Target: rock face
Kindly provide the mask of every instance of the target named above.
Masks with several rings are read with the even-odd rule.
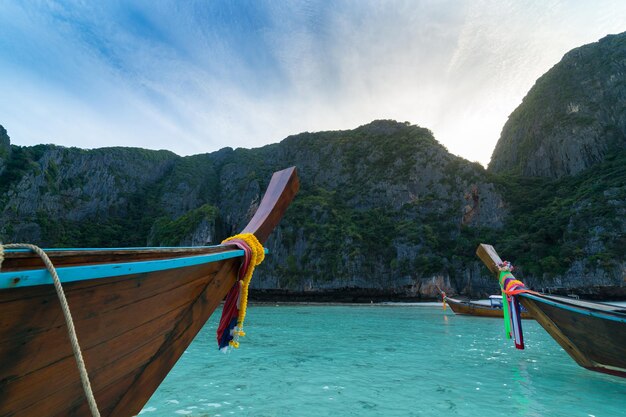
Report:
[[[0,237],[6,241],[29,241],[48,246],[179,245],[216,243],[241,229],[252,216],[273,171],[296,165],[301,179],[301,192],[267,245],[271,253],[254,287],[261,290],[318,291],[330,292],[345,288],[401,297],[433,297],[437,287],[425,283],[437,279],[443,287],[465,286],[468,274],[475,274],[474,243],[465,237],[469,229],[501,227],[506,216],[506,208],[494,185],[486,180],[484,168],[449,154],[433,137],[428,129],[383,119],[349,131],[305,133],[286,138],[282,143],[251,150],[226,148],[215,153],[181,158],[169,152],[116,148],[87,151],[47,145],[28,148],[16,147],[12,157],[19,167],[0,176]]]
[[[579,173],[605,159],[607,155],[626,148],[626,33],[604,37],[598,42],[577,48],[567,53],[559,63],[538,79],[521,104],[510,116],[502,131],[500,139],[493,153],[489,169],[494,172],[558,178]]]
[[[617,35],[570,52],[538,82],[506,124],[487,173],[481,166],[450,154],[426,128],[382,119],[352,130],[298,134],[259,149],[225,149],[209,154],[181,157],[170,152],[125,148],[108,148],[89,151],[48,145],[28,147],[11,146],[5,130],[0,128],[0,241],[24,241],[47,246],[102,247],[156,245],[200,245],[215,243],[243,229],[257,207],[273,171],[296,165],[301,179],[301,191],[266,244],[271,254],[259,269],[252,286],[258,297],[273,299],[365,301],[374,300],[435,298],[439,287],[448,293],[484,296],[497,291],[497,284],[473,254],[479,243],[492,243],[501,255],[516,265],[516,276],[533,288],[565,292],[573,290],[588,297],[626,297],[626,120],[625,35]]]
[[[242,229],[256,209],[272,172],[292,165],[298,166],[302,189],[266,245],[271,253],[252,284],[257,295],[268,298],[358,300],[434,298],[440,288],[450,293],[484,296],[497,290],[497,285],[473,255],[478,242],[490,242],[518,266],[520,277],[535,287],[563,287],[594,291],[595,286],[622,288],[624,264],[623,238],[626,234],[626,156],[605,161],[577,176],[552,182],[490,175],[482,167],[450,154],[425,128],[382,119],[352,130],[301,134],[288,137],[280,143],[256,149],[225,149],[209,154],[181,157],[169,152],[124,148],[85,150],[52,146],[12,147],[4,173],[0,174],[0,240],[25,241],[47,246],[98,247],[156,245],[200,245],[216,243]]]
[[[271,258],[267,273],[254,284],[257,289],[287,288],[301,292],[330,291],[347,288],[368,290],[397,296],[431,297],[437,292],[436,287],[421,284],[438,277],[449,286],[462,281],[467,269],[474,267],[473,243],[461,237],[465,228],[500,227],[506,212],[500,196],[492,184],[487,181],[483,168],[450,154],[433,137],[429,130],[403,123],[380,120],[350,131],[335,132],[305,133],[287,138],[280,145],[264,148],[263,166],[272,166],[270,154],[276,155],[282,166],[297,165],[302,181],[301,192],[290,209],[276,236],[270,240],[269,249],[276,256]],[[273,265],[274,259],[283,259],[280,264]],[[468,203],[466,195],[476,195]],[[468,216],[468,204],[473,214]]]
[[[605,297],[610,294],[623,297],[626,292],[625,258],[626,214],[626,33],[604,37],[598,42],[577,48],[567,53],[561,61],[539,79],[504,126],[501,137],[493,153],[489,169],[492,173],[507,174],[506,188],[501,188],[511,209],[507,226],[518,233],[517,241],[504,239],[500,247],[517,256],[527,283],[536,287],[550,287],[573,290],[583,294]]]
[[[7,169],[0,176],[0,207],[1,213],[0,232],[7,241],[35,241],[45,245],[67,245],[71,243],[96,244],[107,246],[107,240],[112,238],[119,241],[118,233],[123,233],[122,229],[130,230],[129,237],[138,230],[134,220],[141,219],[141,214],[135,211],[134,202],[172,167],[176,154],[164,151],[156,152],[130,148],[106,148],[89,151],[73,148],[64,148],[51,145],[40,145],[30,148],[14,148],[11,155],[12,169]],[[125,218],[129,220],[114,224],[110,222]],[[148,213],[154,208],[148,207],[144,211]]]

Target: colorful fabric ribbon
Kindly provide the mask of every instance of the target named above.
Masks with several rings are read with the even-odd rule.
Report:
[[[244,258],[239,269],[237,281],[230,290],[226,297],[224,304],[221,318],[217,331],[217,338],[219,349],[223,351],[227,351],[229,347],[239,348],[239,337],[246,336],[243,327],[247,308],[248,292],[249,284],[251,280],[255,267],[263,261],[265,256],[265,252],[263,246],[253,234],[247,233],[233,236],[223,241],[222,244],[228,243],[236,246],[244,251]]]
[[[503,310],[505,326],[505,331],[507,338],[513,338],[517,349],[524,349],[524,344],[521,317],[521,307],[517,295],[524,292],[530,292],[526,287],[523,282],[515,279],[511,272],[514,269],[510,262],[504,261],[498,265],[499,272],[499,281],[502,292],[503,302]]]

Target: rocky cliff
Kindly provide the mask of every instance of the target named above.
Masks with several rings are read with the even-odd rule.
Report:
[[[6,241],[27,241],[46,246],[86,246],[199,245],[215,243],[241,229],[253,213],[273,171],[296,164],[301,178],[301,191],[267,245],[271,253],[254,282],[257,297],[338,300],[415,299],[436,297],[438,285],[450,292],[460,292],[476,296],[495,291],[496,285],[473,254],[478,242],[490,242],[520,266],[520,276],[535,286],[587,289],[599,284],[606,288],[621,288],[623,233],[610,233],[610,227],[624,228],[624,159],[612,159],[599,164],[600,170],[557,181],[493,176],[479,166],[450,154],[425,128],[382,119],[349,131],[304,133],[286,138],[280,143],[256,149],[225,149],[209,154],[181,157],[169,152],[124,148],[105,148],[90,151],[46,145],[31,147],[12,146],[5,170],[0,176],[0,238]]]
[[[107,148],[88,151],[54,146],[12,147],[8,168],[0,177],[0,237],[5,241],[30,241],[46,246],[107,246],[199,244],[215,243],[242,228],[254,211],[273,171],[295,164],[301,177],[301,192],[268,245],[272,254],[255,284],[256,289],[309,292],[347,289],[364,290],[367,296],[435,296],[435,282],[444,287],[494,287],[474,260],[474,243],[465,236],[468,230],[500,227],[507,213],[502,199],[482,167],[447,153],[427,129],[393,121],[377,121],[350,131],[304,133],[286,138],[282,143],[251,150],[226,148],[212,154],[179,157],[171,153],[127,148]]]
[[[581,293],[601,292],[605,286],[613,288],[613,294],[623,294],[626,283],[626,141],[626,33],[604,37],[598,42],[577,48],[567,53],[563,59],[538,80],[519,106],[510,116],[494,151],[489,167],[505,188],[501,188],[512,208],[507,227],[519,233],[515,238],[503,240],[500,246],[505,253],[512,253],[525,268],[527,280],[540,287],[549,281],[552,286],[574,289]],[[552,278],[546,279],[546,271]]]
[[[82,246],[201,245],[218,242],[242,229],[256,208],[272,172],[295,164],[300,172],[301,191],[267,244],[271,253],[253,281],[256,297],[329,300],[423,299],[437,296],[437,285],[449,292],[482,297],[497,290],[497,285],[473,254],[478,243],[488,242],[517,266],[516,275],[531,287],[575,292],[601,298],[626,297],[626,151],[624,34],[572,51],[539,81],[507,122],[488,171],[448,152],[426,128],[382,119],[352,130],[298,134],[259,149],[225,149],[209,154],[181,157],[170,152],[125,148],[85,150],[47,145],[24,147],[11,145],[6,131],[0,127],[0,241],[26,241],[45,246]]]
[[[626,147],[626,33],[604,37],[598,42],[577,48],[567,53],[559,63],[538,79],[521,104],[510,116],[504,127],[499,141],[493,153],[489,169],[498,173],[508,173],[556,178],[579,173],[603,160],[609,155]]]
[[[266,289],[285,288],[305,292],[320,290],[331,291],[344,288],[367,289],[370,296],[392,293],[415,296],[431,296],[436,292],[435,281],[442,286],[464,287],[471,276],[481,277],[474,263],[473,244],[461,237],[464,228],[499,227],[506,213],[500,196],[486,179],[484,170],[479,166],[452,155],[436,141],[427,129],[391,121],[377,121],[351,131],[306,133],[287,138],[279,145],[265,148],[259,158],[261,165],[275,170],[278,166],[297,165],[302,181],[301,192],[289,211],[274,240],[270,240],[270,249],[280,261],[255,286]],[[245,166],[243,159],[235,166]],[[256,152],[246,152],[250,157]]]

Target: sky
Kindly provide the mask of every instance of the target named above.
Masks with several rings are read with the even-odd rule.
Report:
[[[85,148],[127,146],[170,150],[182,156],[210,152],[227,146],[251,148],[278,142],[293,133],[352,129],[376,119],[391,119],[427,127],[450,152],[486,166],[508,116],[519,104],[538,77],[555,65],[569,49],[599,40],[606,35],[626,31],[626,0],[291,0],[119,1],[35,1],[0,0],[0,120],[17,146],[47,143]]]

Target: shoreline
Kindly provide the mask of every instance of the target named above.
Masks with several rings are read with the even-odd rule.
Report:
[[[441,303],[441,295],[430,296],[372,289],[350,288],[343,288],[323,291],[294,291],[286,290],[250,289],[249,298],[250,302],[260,304],[264,303],[325,304],[329,305],[334,304],[356,304],[407,303],[411,304],[434,303]],[[598,291],[594,292],[569,290],[561,289],[544,292],[548,295],[579,298],[587,301],[609,303],[615,302],[620,303],[626,303],[626,287],[621,291],[616,291],[608,295],[606,291]],[[489,295],[499,293],[495,290],[492,294],[476,294],[471,296],[451,292],[446,294],[453,297],[459,297],[474,300],[488,299]]]
[[[437,306],[441,307],[442,303],[440,302],[427,301],[417,302],[374,302],[370,303],[352,302],[319,302],[305,301],[301,302],[295,301],[258,301],[250,300],[248,305],[261,306],[356,306],[362,307],[369,306],[374,306],[378,307],[383,306],[391,306],[389,307],[400,306],[427,307],[433,307]]]

